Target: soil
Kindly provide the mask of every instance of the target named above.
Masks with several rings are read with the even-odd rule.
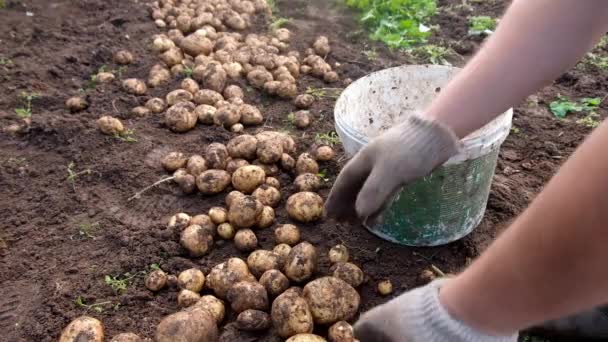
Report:
[[[145,48],[157,31],[142,1],[132,0],[7,0],[5,9],[0,9],[0,56],[13,62],[0,65],[0,129],[18,122],[13,110],[23,105],[19,95],[23,90],[41,94],[34,102],[30,130],[19,134],[0,133],[0,213],[4,220],[0,230],[0,330],[5,341],[53,341],[73,318],[86,314],[102,319],[109,337],[126,331],[152,338],[159,319],[178,310],[175,289],[152,294],[143,287],[143,275],[153,263],[174,274],[191,267],[199,267],[205,272],[230,256],[247,257],[228,243],[217,242],[211,255],[198,259],[187,258],[174,232],[165,228],[166,219],[177,212],[206,213],[210,207],[223,204],[223,196],[183,195],[175,185],[166,183],[129,202],[134,193],[168,175],[159,166],[159,158],[171,150],[200,154],[209,142],[226,142],[234,135],[215,127],[199,127],[185,134],[174,134],[161,125],[160,117],[134,118],[128,114],[131,108],[144,103],[151,96],[163,96],[172,86],[152,90],[148,96],[129,96],[119,89],[119,82],[87,89],[91,75],[100,68],[119,69],[112,61],[112,52],[122,48],[132,51],[137,60],[121,73],[123,78],[144,78],[158,59]],[[395,295],[420,284],[419,273],[433,265],[447,273],[458,273],[489,244],[530,201],[591,129],[575,123],[577,116],[570,120],[556,120],[546,108],[558,93],[571,98],[602,96],[608,91],[606,73],[573,70],[515,109],[514,131],[503,146],[485,218],[476,231],[460,241],[438,248],[406,248],[382,241],[358,226],[327,222],[311,225],[300,225],[304,239],[316,245],[321,253],[319,274],[327,273],[329,263],[325,255],[331,246],[342,243],[350,248],[354,262],[361,266],[368,278],[360,290],[363,311],[389,299],[375,293],[376,282],[389,278],[395,286]],[[351,11],[323,0],[279,0],[280,16],[293,19],[285,26],[294,32],[294,47],[303,52],[319,34],[328,35],[332,44],[331,63],[340,62],[340,75],[355,79],[379,69],[416,62],[410,57],[368,40]],[[247,102],[260,106],[268,119],[264,129],[291,130],[300,143],[300,153],[313,144],[316,134],[333,131],[333,98],[321,98],[312,109],[316,119],[308,131],[297,131],[290,126],[287,116],[294,109],[292,104],[248,90]],[[441,26],[433,41],[449,42],[463,55],[458,57],[461,65],[481,43],[467,37],[466,9],[443,10],[434,21]],[[94,120],[105,114],[118,116],[134,131],[138,142],[129,143],[97,133]],[[222,341],[279,341],[273,335],[243,335],[230,325],[223,328]],[[84,112],[70,114],[63,103],[84,88],[91,106]],[[499,16],[506,4],[497,0],[474,5],[474,13]],[[132,278],[126,292],[119,294],[104,282],[106,275],[120,277],[129,274]],[[330,180],[320,194],[325,197],[345,158],[338,145],[338,162],[323,165]],[[261,247],[273,247],[273,229],[257,231]],[[306,77],[298,84],[302,92],[308,87],[327,87],[320,81]],[[286,195],[277,212],[277,222],[289,222],[284,207]],[[103,313],[75,303],[79,297],[84,304],[102,303]],[[68,165],[79,175],[68,180]],[[461,1],[439,1],[444,8]],[[290,176],[281,177],[282,184],[289,184]],[[250,128],[248,132],[255,133],[261,128]],[[365,53],[374,50],[376,56]]]

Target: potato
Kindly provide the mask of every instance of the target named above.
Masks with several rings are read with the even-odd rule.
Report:
[[[178,286],[182,289],[190,290],[197,293],[201,291],[205,283],[205,277],[202,271],[195,268],[191,268],[181,272],[178,276]]]
[[[125,129],[122,123],[119,119],[109,116],[103,116],[97,120],[97,126],[101,132],[107,135],[118,135],[124,132]]]
[[[179,45],[184,37],[183,32],[177,29],[176,30],[174,25],[172,29],[167,32],[167,36],[177,45]],[[170,19],[168,16],[167,21],[167,22],[171,22],[172,21],[176,18]],[[180,48],[178,50],[181,52]]]
[[[231,208],[230,207],[234,201],[238,198],[241,198],[245,196],[242,192],[234,190],[235,191],[232,191],[226,196],[225,201],[227,208]]]
[[[185,308],[194,305],[201,297],[198,293],[188,290],[185,289],[180,291],[177,298],[178,304],[181,307]]]
[[[321,161],[329,161],[333,159],[335,155],[335,153],[333,149],[329,146],[321,146],[317,148],[315,152],[315,156],[316,160]]]
[[[219,193],[225,190],[229,186],[231,177],[229,173],[223,170],[212,169],[205,171],[199,175],[196,179],[196,183],[197,187],[202,194],[207,195],[211,195]]]
[[[252,196],[259,200],[263,205],[273,207],[277,207],[281,199],[281,195],[278,189],[264,184],[263,184],[253,192]]]
[[[154,292],[159,291],[164,288],[167,284],[167,274],[161,270],[155,270],[147,275],[145,281],[145,285],[147,289]]]
[[[300,73],[306,75],[311,73],[312,72],[312,68],[310,66],[306,65],[302,65],[301,67],[300,65]]]
[[[194,305],[190,310],[194,311],[197,309],[202,309],[208,311],[212,315],[216,322],[218,324],[222,322],[225,316],[225,307],[223,302],[219,299],[212,295],[203,295]]]
[[[180,213],[173,215],[169,220],[167,226],[168,229],[173,230],[181,230],[189,225],[191,220],[191,216],[185,213]]]
[[[223,170],[226,166],[227,160],[229,156],[226,146],[220,143],[212,143],[207,146],[205,153],[205,159],[207,162],[209,168],[214,169]]]
[[[227,171],[231,174],[232,174],[237,170],[242,167],[250,165],[248,161],[244,159],[238,159],[240,158],[234,159],[230,158],[227,163],[226,170]]]
[[[344,263],[348,262],[349,258],[349,253],[347,247],[341,244],[338,244],[330,249],[328,256],[329,259],[332,264],[343,263]]]
[[[308,109],[311,107],[315,100],[313,96],[308,94],[301,94],[303,95],[299,95],[295,98],[294,103],[297,108],[304,109]]]
[[[134,59],[133,55],[129,51],[123,50],[119,50],[113,55],[114,62],[120,65],[127,65],[132,63]]]
[[[195,94],[199,91],[199,87],[198,83],[194,80],[190,78],[185,78],[181,83],[180,88],[190,93],[191,95],[190,99],[187,101],[191,101],[194,97]]]
[[[229,101],[222,100],[218,102],[217,102],[215,106],[219,109],[220,108],[227,106],[232,106],[232,102],[231,104]]]
[[[208,232],[213,236],[215,235],[215,228],[216,230],[215,224],[214,224],[209,216],[204,214],[200,214],[193,217],[192,218],[190,222],[190,225],[198,225]]]
[[[334,277],[323,277],[312,281],[305,285],[303,291],[303,296],[309,305],[315,324],[332,324],[338,321],[344,320],[348,320],[354,317],[358,310],[360,303],[360,297],[356,290],[350,285],[342,280]]]
[[[295,98],[297,94],[297,87],[295,83],[288,81],[282,81],[279,85],[277,89],[277,95],[282,98],[288,99]]]
[[[294,87],[286,88],[282,88],[281,83],[277,89],[277,94],[280,96],[291,98],[296,97],[297,93],[297,89],[295,86],[296,80],[291,74],[285,67],[281,67],[281,68],[285,68],[283,72],[276,75],[275,78],[278,81],[282,83],[295,85],[294,86]],[[281,95],[285,91],[290,92],[291,95],[287,96]],[[291,93],[293,89],[296,89],[296,93]]]
[[[237,123],[241,120],[240,112],[237,106],[231,104],[224,106],[218,106],[218,109],[214,115],[213,120],[215,125],[220,125],[226,127],[224,128],[229,128]]]
[[[363,283],[364,279],[364,274],[362,270],[356,265],[351,263],[344,262],[334,264],[330,270],[333,276],[340,279],[344,281],[353,287],[358,287]]]
[[[197,92],[194,97],[194,102],[200,105],[205,105],[214,106],[220,101],[224,100],[223,96],[219,93],[215,91],[207,89],[202,89]]]
[[[176,18],[177,27],[183,34],[187,33],[191,31],[192,18],[186,14],[185,13],[180,15]]]
[[[275,213],[273,208],[269,206],[264,206],[256,224],[255,227],[260,228],[266,228],[271,227],[275,220]]]
[[[131,94],[136,95],[143,95],[147,92],[147,88],[146,83],[138,79],[132,78],[131,79],[127,79],[123,81],[122,86],[125,91]]]
[[[393,291],[393,286],[391,281],[387,279],[388,280],[384,280],[378,283],[377,288],[378,293],[383,296],[387,296],[391,294]]]
[[[313,44],[313,48],[316,54],[320,56],[325,56],[330,53],[331,49],[329,43],[329,39],[325,36],[321,36],[317,38]]]
[[[253,165],[248,165],[240,168],[235,171],[232,176],[232,184],[234,188],[245,193],[251,193],[258,187],[264,183],[266,179],[266,173],[261,167]]]
[[[203,88],[212,90],[217,92],[221,94],[226,86],[227,77],[227,73],[221,65],[209,64],[205,69],[200,75],[194,74],[195,79],[200,82]]]
[[[256,247],[257,249],[258,243],[257,238],[254,232],[250,229],[242,229],[237,231],[234,237],[235,246],[239,251],[246,252],[254,251]]]
[[[283,151],[282,142],[278,139],[269,139],[262,141],[258,141],[256,153],[260,161],[265,164],[273,164],[280,161]]]
[[[298,334],[294,336],[293,336],[286,340],[286,342],[327,342],[326,339],[325,339],[320,336],[313,334]]]
[[[213,342],[218,340],[218,330],[217,325],[212,315],[204,310],[198,310],[195,312],[181,311],[166,317],[157,325],[155,340],[157,342],[195,341],[206,342]]]
[[[194,110],[196,106],[190,102],[179,102],[169,108],[165,114],[165,125],[171,129],[172,131],[180,133],[189,131],[195,127],[198,117]]]
[[[227,298],[231,305],[232,310],[239,313],[249,309],[260,310],[268,310],[269,302],[266,290],[262,285],[256,282],[245,281],[241,281],[232,286],[228,292]]]
[[[431,282],[437,278],[436,274],[431,270],[429,269],[424,269],[419,276],[419,279],[422,284],[426,284]]]
[[[222,65],[222,66],[226,73],[228,77],[234,80],[239,79],[240,79],[241,75],[243,72],[243,67],[240,63],[236,62],[229,62],[231,63],[226,63]]]
[[[212,268],[212,269],[207,277],[207,287],[215,292],[216,295],[220,298],[225,298],[230,288],[235,284],[242,281],[256,281],[255,277],[249,272],[246,262],[238,258],[230,258],[230,259]]]
[[[331,72],[331,66],[325,62],[323,60],[312,65],[312,72],[311,70],[312,75],[313,75],[317,77],[322,77],[324,78],[326,74]]]
[[[205,55],[209,55],[213,51],[214,43],[210,39],[206,37],[202,34],[197,31],[197,32],[189,35],[182,39],[180,43],[180,48],[187,54],[195,57],[202,54]]]
[[[248,331],[259,331],[269,329],[271,325],[271,321],[270,316],[266,313],[262,311],[249,309],[242,312],[238,315],[236,322],[237,328],[241,330]]]
[[[81,341],[92,342],[104,342],[104,329],[102,323],[98,320],[94,318],[86,316],[82,316],[73,320],[69,325],[65,327],[59,339],[59,342],[77,342]]]
[[[284,153],[291,153],[295,152],[296,148],[295,142],[292,137],[284,133],[273,131],[264,131],[255,135],[256,139],[258,139],[258,142],[262,142],[268,140],[277,140],[281,141]]]
[[[286,276],[291,280],[297,282],[301,282],[310,279],[317,267],[317,253],[315,247],[311,244],[307,242],[302,242],[291,249],[287,257],[286,263],[284,268]]]
[[[178,170],[176,169],[185,168],[188,160],[183,153],[179,152],[172,152],[163,157],[161,164],[167,171],[172,172]]]
[[[221,207],[211,207],[209,211],[208,215],[212,222],[217,225],[224,223],[227,221],[227,210]]]
[[[320,178],[316,174],[308,173],[304,173],[298,176],[297,176],[294,182],[296,189],[301,192],[306,191],[314,192],[318,190],[321,186],[321,182]]]
[[[187,173],[186,169],[178,169],[173,175],[175,181],[183,192],[186,194],[192,194],[196,189],[196,178],[192,175]]]
[[[194,114],[197,116],[198,120],[201,124],[210,125],[214,123],[214,118],[216,111],[217,111],[215,107],[208,105],[198,105],[194,110]]]
[[[257,146],[257,140],[253,135],[244,134],[231,139],[226,146],[230,157],[235,158],[241,158],[249,160],[253,160],[256,156]]]
[[[163,99],[159,98],[151,98],[153,99],[148,100],[145,105],[151,112],[156,114],[160,113],[164,111],[166,107],[165,102]]]
[[[339,321],[334,324],[329,328],[328,335],[329,342],[355,342],[356,340],[354,336],[354,330],[352,326],[348,323],[344,321]]]
[[[236,106],[240,112],[240,106],[241,106],[245,104],[243,100],[243,99],[235,97],[228,99],[228,102]]]
[[[252,164],[254,165],[262,168],[267,176],[278,176],[280,171],[277,165],[275,164],[265,164],[260,161],[261,160],[255,159]]]
[[[305,299],[301,296],[301,292],[299,289],[291,288],[280,295],[273,301],[271,311],[272,322],[277,335],[283,338],[287,338],[302,333],[312,333],[314,327],[313,318],[308,304]]]
[[[274,233],[275,237],[275,242],[278,244],[286,244],[290,246],[296,245],[300,240],[300,232],[298,228],[294,225],[290,224],[283,224],[276,228]]]
[[[224,90],[223,95],[225,99],[238,98],[244,99],[244,95],[243,91],[239,86],[235,85],[228,85]]]
[[[154,65],[151,69],[149,73],[147,84],[151,87],[158,87],[168,82],[171,78],[171,72],[163,66],[159,65]]]
[[[334,83],[339,81],[339,74],[334,71],[328,71],[330,72],[326,72],[323,76],[324,81],[328,83]]]
[[[239,107],[239,111],[241,119],[241,124],[248,126],[255,125],[259,125],[263,122],[264,118],[260,111],[256,107],[246,104],[244,104]]]
[[[267,292],[271,297],[275,297],[281,294],[288,289],[289,285],[289,281],[287,277],[283,273],[277,269],[270,269],[265,271],[260,278],[259,283],[264,286]],[[281,261],[279,256],[279,258],[279,264]]]
[[[247,75],[247,79],[252,86],[259,89],[263,89],[265,84],[274,80],[272,74],[266,70],[264,69],[260,69],[256,68],[248,73]]]
[[[281,83],[280,81],[269,81],[264,84],[263,89],[266,92],[270,95],[276,95],[279,87]]]
[[[257,250],[252,252],[247,259],[247,264],[250,271],[254,276],[259,277],[267,271],[273,269],[279,269],[281,265],[280,264],[280,256],[272,251],[264,250]]]
[[[265,184],[266,184],[273,187],[277,189],[280,189],[280,183],[278,179],[273,177],[267,177],[266,180]]]
[[[175,47],[175,43],[170,39],[165,36],[159,36],[154,39],[151,46],[152,50],[158,53],[162,53],[170,49]]]
[[[133,333],[122,333],[120,334],[115,336],[109,341],[112,342],[143,342],[144,340],[137,335]]]
[[[289,197],[286,206],[289,216],[293,219],[301,222],[308,223],[318,220],[323,216],[323,199],[317,194],[313,192],[299,192]]]
[[[66,101],[66,106],[72,113],[81,111],[86,109],[89,105],[87,101],[83,98],[79,96],[75,96],[70,98]]]
[[[230,240],[234,238],[236,233],[236,232],[233,226],[229,223],[225,222],[226,223],[221,223],[217,228],[217,232],[220,237],[221,238],[225,240]]]
[[[186,90],[182,89],[178,89],[171,92],[166,96],[166,100],[169,106],[175,105],[176,104],[180,102],[188,102],[192,101],[193,97],[192,93]]]
[[[318,164],[309,153],[302,153],[298,158],[296,165],[296,173],[299,175],[305,173],[319,174],[319,168]]]
[[[289,154],[285,153],[284,152],[281,156],[280,163],[282,169],[286,171],[290,171],[294,169],[296,164],[296,161]]]
[[[279,41],[288,43],[290,41],[291,37],[291,33],[288,29],[284,28],[277,28],[273,33],[274,35]]]
[[[287,258],[291,250],[291,246],[290,246],[286,244],[278,244],[273,248],[273,252],[274,252],[280,256],[283,265],[286,264]]]
[[[198,155],[192,155],[188,160],[186,168],[188,172],[188,173],[196,177],[208,169],[206,163],[205,159],[202,156]]]
[[[304,129],[310,126],[311,122],[311,115],[309,111],[305,110],[301,110],[296,112],[295,111],[293,118],[295,126],[300,129]]]
[[[95,81],[96,81],[103,84],[112,82],[115,80],[115,76],[113,73],[109,72],[99,72],[99,73],[95,75]]]

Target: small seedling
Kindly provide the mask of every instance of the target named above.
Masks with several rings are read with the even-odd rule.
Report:
[[[289,126],[294,127],[295,127],[295,123],[296,121],[295,117],[295,113],[291,112],[293,113],[291,113],[287,115],[287,119]]]
[[[451,49],[444,47],[430,44],[416,47],[411,49],[410,52],[413,56],[419,58],[424,62],[433,64],[438,65],[442,65],[451,66],[451,63],[447,61],[446,57],[453,55],[453,51]]]
[[[377,48],[372,48],[368,50],[364,50],[363,53],[368,59],[368,60],[373,61],[377,60],[379,55],[376,49]]]
[[[152,264],[151,263],[150,268],[153,271],[162,270],[160,266],[161,265],[156,264]]]
[[[15,113],[21,118],[25,119],[26,118],[30,118],[32,114],[32,101],[40,96],[38,93],[36,93],[22,92],[19,96],[23,104],[23,107],[20,107],[15,109]]]
[[[334,145],[339,143],[340,142],[340,138],[339,137],[335,131],[331,131],[333,132],[325,133],[317,133],[315,137],[315,140],[323,144],[325,144],[330,146],[334,146]]]
[[[92,234],[99,228],[99,223],[97,222],[93,222],[95,223],[81,223],[79,226],[79,230],[78,235],[84,238],[92,239],[93,240],[97,237]]]
[[[87,169],[80,171],[75,171],[76,165],[73,161],[68,164],[67,169],[68,175],[66,179],[66,180],[70,182],[75,192],[75,183],[78,178],[82,175],[88,175],[92,173],[92,169]]]
[[[305,93],[313,96],[317,98],[329,98],[336,99],[339,97],[343,90],[343,88],[320,88],[308,87]]]
[[[550,103],[550,110],[557,118],[561,119],[565,118],[568,113],[573,112],[589,112],[594,110],[598,108],[602,101],[602,98],[584,98],[577,102],[573,102],[562,96],[558,94],[557,100]]]
[[[282,17],[273,17],[273,19],[270,25],[269,26],[270,31],[274,31],[282,27],[288,23],[289,23],[291,19]]]
[[[469,35],[489,35],[493,33],[497,26],[497,19],[487,16],[474,16],[469,18]]]
[[[323,182],[329,182],[330,180],[326,173],[328,173],[326,169],[322,169],[317,175]]]
[[[115,138],[125,142],[130,142],[128,143],[136,142],[138,141],[133,130],[125,130],[125,131],[119,134],[115,134],[114,137]]]
[[[183,71],[183,75],[187,78],[191,78],[193,74],[193,69],[189,67],[185,67]]]
[[[87,304],[84,299],[80,296],[79,295],[75,301],[75,304],[79,307],[85,308],[88,311],[92,310],[98,313],[103,313],[105,310],[104,306],[105,307],[112,305],[113,305],[114,311],[118,309],[120,305],[120,303],[114,304],[113,302],[109,301],[91,304]]]
[[[514,134],[518,134],[520,133],[520,129],[516,127],[512,127],[511,129],[511,133]]]
[[[132,280],[138,277],[145,276],[146,272],[142,271],[134,274],[126,273],[121,276],[116,276],[106,275],[104,278],[105,283],[110,286],[115,293],[119,295],[124,293],[127,289],[130,284],[131,284]]]

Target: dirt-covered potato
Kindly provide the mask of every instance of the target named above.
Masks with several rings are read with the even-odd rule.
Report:
[[[154,292],[159,291],[164,288],[167,284],[167,274],[161,270],[155,270],[147,275],[145,279],[145,285],[147,289]]]
[[[301,94],[296,97],[294,101],[295,106],[300,109],[308,109],[311,107],[315,100],[313,96],[309,94]]]
[[[300,129],[304,129],[310,126],[311,122],[311,115],[309,111],[305,110],[301,110],[296,112],[295,111],[293,118],[295,126]]]
[[[268,140],[258,141],[256,153],[260,161],[265,164],[273,164],[280,161],[283,151],[282,141],[278,139],[266,139]]]
[[[283,148],[284,153],[292,153],[296,151],[296,146],[295,142],[292,137],[287,134],[281,132],[271,131],[264,131],[255,135],[256,139],[260,142],[268,140],[272,140],[277,139],[281,141]]]
[[[234,125],[238,123],[241,119],[239,108],[235,105],[230,104],[228,105],[219,107],[214,115],[213,120],[215,125],[222,126],[229,128]]]
[[[181,83],[180,88],[190,93],[191,95],[190,99],[187,101],[192,101],[192,98],[193,100],[195,94],[199,91],[199,87],[198,83],[194,80],[190,78],[185,78]]]
[[[264,206],[256,224],[255,227],[260,228],[266,228],[271,227],[275,220],[275,213],[273,208],[269,206]]]
[[[81,341],[92,342],[104,342],[104,329],[102,323],[98,320],[94,318],[86,316],[82,316],[73,320],[69,325],[65,327],[59,339],[59,342],[77,342]]]
[[[225,308],[224,304],[221,300],[216,297],[212,295],[203,295],[199,300],[190,310],[193,311],[197,309],[202,309],[208,311],[213,317],[218,324],[222,322],[225,316]]]
[[[266,82],[263,87],[263,90],[270,95],[276,95],[277,93],[277,91],[281,83],[280,81],[268,81],[270,82]]]
[[[267,292],[263,286],[257,282],[241,281],[232,286],[228,292],[227,299],[230,302],[232,310],[238,313],[251,309],[264,311],[268,309],[269,303]]]
[[[302,222],[307,223],[315,221],[319,219],[323,216],[323,199],[317,194],[313,192],[300,192],[293,195],[288,198],[286,207],[289,215],[292,219]]]
[[[241,123],[246,126],[259,125],[263,122],[264,118],[260,111],[255,106],[244,104],[239,107],[239,111],[241,119]]]
[[[114,62],[120,65],[127,65],[132,63],[134,59],[134,58],[131,52],[124,50],[119,50],[113,55]]]
[[[171,72],[163,66],[159,65],[154,65],[151,69],[149,73],[147,84],[151,87],[158,87],[168,82],[171,78]]]
[[[234,239],[235,247],[240,251],[244,252],[248,252],[252,251],[256,249],[258,245],[258,241],[256,236],[254,232],[250,229],[240,229],[235,233]]]
[[[329,342],[355,342],[356,340],[354,334],[354,329],[350,324],[345,321],[339,321],[332,325],[329,329],[328,334],[328,338]]]
[[[291,249],[287,257],[286,263],[284,267],[285,275],[291,280],[297,282],[302,282],[309,279],[315,271],[317,266],[317,255],[316,248],[311,244],[307,242],[302,242]]]
[[[278,189],[281,187],[280,182],[277,178],[273,177],[267,177],[265,183],[265,184],[275,188]]]
[[[228,260],[213,267],[208,276],[207,277],[207,287],[215,292],[216,295],[220,298],[225,298],[230,288],[235,284],[242,281],[256,281],[255,277],[249,272],[246,262],[238,258],[231,258]]]
[[[333,159],[335,155],[335,153],[333,149],[329,146],[324,145],[326,146],[321,146],[317,148],[315,152],[315,156],[316,160],[321,161],[329,161]]]
[[[196,183],[197,187],[202,194],[209,195],[215,194],[219,193],[223,191],[229,186],[231,177],[229,173],[224,170],[220,170],[212,169],[213,170],[208,170],[200,174],[196,179]]]
[[[165,110],[166,106],[164,100],[160,98],[153,98],[149,100],[148,100],[145,105],[150,111],[151,112],[156,114],[161,113]]]
[[[296,173],[299,175],[305,173],[319,174],[319,165],[312,156],[308,153],[302,153],[298,158],[296,164]]]
[[[325,79],[326,74],[333,72],[331,70],[331,66],[325,62],[323,60],[312,65],[312,69],[311,72],[314,76],[319,77],[321,77]]]
[[[328,256],[329,259],[332,264],[343,263],[345,263],[349,261],[349,253],[347,247],[341,244],[338,244],[330,249]]]
[[[232,174],[237,170],[242,167],[250,165],[248,161],[244,159],[239,159],[241,158],[234,159],[230,158],[227,163],[226,167],[226,171]]]
[[[297,94],[297,88],[296,84],[289,81],[281,81],[281,82],[278,87],[276,93],[279,97],[287,99],[295,98]]]
[[[228,209],[237,198],[240,198],[246,196],[242,192],[235,190],[233,191],[232,191],[227,195],[225,199],[226,206]]]
[[[243,132],[244,130],[244,125],[240,123],[236,123],[230,127],[230,131],[238,134]]]
[[[193,305],[199,300],[201,296],[197,293],[189,290],[184,289],[179,292],[177,297],[178,305],[183,308],[188,307]]]
[[[280,164],[282,169],[286,171],[291,171],[295,168],[296,162],[293,157],[286,153],[281,154]]]
[[[136,95],[143,95],[147,92],[147,88],[146,83],[141,80],[133,78],[129,79],[127,79],[123,81],[122,86],[125,91],[131,94]]]
[[[221,238],[225,240],[230,240],[234,238],[236,233],[236,230],[230,223],[226,222],[225,223],[221,223],[217,228],[217,232],[220,238]]]
[[[254,276],[259,277],[267,271],[273,269],[279,269],[281,265],[280,262],[280,258],[277,254],[272,251],[264,250],[256,250],[250,254],[247,260],[247,264],[250,271]]]
[[[270,328],[271,324],[271,320],[269,315],[265,312],[258,310],[249,309],[240,313],[237,318],[236,323],[237,328],[241,330],[248,331],[260,331],[265,330]]]
[[[239,79],[241,75],[243,72],[243,67],[240,63],[236,62],[231,62],[227,63],[224,63],[222,66],[226,73],[228,77],[234,80]]]
[[[214,124],[214,119],[217,109],[214,107],[210,105],[200,105],[195,108],[194,112],[198,118],[198,120],[201,124],[210,125]]]
[[[208,215],[212,222],[217,225],[224,223],[227,221],[227,210],[221,207],[213,207],[209,209]]]
[[[288,338],[295,335],[305,333],[312,333],[314,326],[313,318],[308,304],[301,294],[301,290],[297,288],[290,288],[277,297],[272,303],[271,314],[272,322],[275,330],[278,335],[283,338]]]
[[[202,156],[198,155],[192,155],[188,160],[186,167],[188,173],[196,177],[202,173],[203,172],[208,170],[207,165],[205,160]]]
[[[227,78],[227,74],[223,67],[219,64],[209,64],[201,74],[194,73],[194,78],[202,84],[202,88],[209,89],[217,92],[221,94],[223,92],[226,85]]]
[[[181,231],[181,230],[189,225],[191,220],[191,216],[185,213],[179,213],[170,217],[168,221],[167,228],[171,230],[177,230]]]
[[[383,296],[387,296],[391,294],[393,291],[393,286],[391,281],[387,279],[378,283],[377,288],[378,293]]]
[[[427,284],[431,282],[437,278],[436,274],[431,270],[430,269],[426,269],[422,271],[418,278],[421,284]]]
[[[266,164],[261,162],[261,161],[257,159],[255,160],[254,160],[252,164],[254,165],[262,168],[267,176],[270,176],[275,177],[279,175],[279,167],[275,164]]]
[[[103,116],[97,120],[97,125],[99,130],[103,133],[107,135],[118,135],[124,132],[125,130],[124,126],[120,120],[116,118],[109,116]]]
[[[192,25],[192,17],[188,15],[185,13],[179,15],[176,19],[176,26],[178,30],[185,34],[191,31]]]
[[[110,341],[111,342],[143,342],[144,340],[137,335],[133,333],[122,333],[113,337]]]
[[[264,69],[262,69],[256,68],[248,73],[247,75],[247,79],[252,86],[259,89],[263,89],[265,84],[269,82],[273,81],[273,77],[271,73]]]
[[[234,188],[245,193],[251,193],[258,187],[264,183],[266,179],[266,174],[264,170],[260,167],[255,165],[247,165],[249,166],[244,166],[236,170],[232,175],[232,184]]]
[[[205,55],[209,55],[209,53],[213,51],[214,43],[208,38],[199,32],[194,33],[189,35],[182,39],[180,43],[180,48],[187,54],[195,57],[202,54]]]
[[[161,60],[168,66],[171,67],[179,64],[183,61],[184,57],[183,53],[182,53],[181,49],[180,49],[176,47],[172,47],[160,55]]]
[[[290,224],[283,224],[276,228],[274,233],[275,237],[275,242],[280,245],[281,244],[286,244],[290,246],[296,245],[300,240],[300,232],[298,228],[294,225]]]
[[[292,249],[290,245],[284,244],[278,244],[273,248],[273,252],[274,252],[280,256],[281,262],[284,266],[287,262],[287,258],[291,250]]]
[[[215,235],[215,224],[214,224],[209,216],[204,214],[200,214],[192,217],[191,222],[190,220],[190,225],[198,225],[202,227],[203,229],[208,231],[211,235]]]
[[[172,131],[180,133],[189,131],[195,127],[198,119],[198,117],[194,110],[196,106],[190,102],[178,102],[167,110],[165,114],[165,125],[171,129]]]
[[[300,67],[300,73],[306,75],[311,73],[313,68],[308,65],[303,65],[301,66]]]
[[[99,82],[100,83],[110,83],[114,81],[116,77],[115,76],[113,73],[109,72],[99,72],[99,73],[95,75],[95,81]]]
[[[172,172],[185,167],[187,163],[188,159],[183,153],[179,152],[171,152],[162,158],[161,164],[166,171]]]
[[[286,342],[328,342],[323,337],[313,334],[298,334],[294,336],[293,336],[286,340]]]
[[[330,44],[329,43],[329,39],[325,36],[321,36],[317,38],[313,44],[313,48],[316,54],[320,56],[325,56],[331,52]]]
[[[279,41],[288,43],[290,41],[291,37],[291,33],[288,29],[284,28],[277,28],[273,33],[274,35]]]
[[[231,139],[226,146],[230,157],[235,158],[241,158],[249,160],[253,160],[256,156],[257,146],[257,140],[253,135],[244,134]]]
[[[316,192],[321,186],[321,181],[318,175],[310,173],[303,173],[296,177],[294,184],[297,190],[301,192],[303,191]]]
[[[275,208],[279,203],[281,199],[281,194],[279,190],[273,187],[269,186],[265,184],[263,184],[255,190],[252,194],[252,196],[259,200],[263,205],[268,206]]]
[[[202,271],[196,268],[192,268],[181,272],[178,276],[178,286],[182,289],[186,289],[197,293],[201,291],[205,283],[205,277]]]
[[[220,93],[213,90],[207,89],[202,89],[197,92],[194,97],[194,102],[200,105],[205,105],[214,106],[219,102],[225,99],[223,97]]]
[[[217,323],[210,313],[203,310],[198,310],[194,311],[180,311],[164,318],[157,327],[156,331],[155,342],[195,341],[208,342],[217,341],[218,337],[218,332]]]
[[[328,71],[330,72],[326,72],[323,76],[324,81],[328,83],[334,83],[339,81],[339,76],[337,72],[333,71]]]
[[[192,175],[188,173],[185,169],[178,169],[173,173],[174,180],[185,194],[189,194],[193,193],[196,189],[196,178]]]
[[[360,303],[360,296],[354,288],[343,280],[333,277],[322,277],[308,283],[303,290],[303,296],[309,305],[315,324],[332,324],[338,321],[344,320],[348,320],[354,317],[358,310]]]
[[[242,88],[236,85],[228,85],[224,90],[223,95],[225,99],[238,98],[244,98],[244,94]]]
[[[289,280],[282,272],[277,269],[270,269],[264,272],[260,278],[259,283],[264,286],[267,292],[271,297],[275,297],[281,294],[286,291],[289,287]]]
[[[213,169],[224,170],[226,166],[227,160],[229,156],[226,146],[220,143],[212,143],[207,146],[205,152],[205,159],[207,162],[209,168]]]
[[[165,36],[157,36],[153,41],[151,47],[152,50],[159,53],[162,53],[174,47],[175,47],[175,45],[173,41]]]
[[[340,279],[344,281],[353,287],[358,287],[363,283],[364,279],[364,274],[362,270],[356,265],[348,262],[335,263],[330,270],[333,276]]]
[[[89,105],[87,101],[83,98],[79,96],[75,96],[70,98],[66,101],[66,107],[72,112],[78,112],[86,109]]]

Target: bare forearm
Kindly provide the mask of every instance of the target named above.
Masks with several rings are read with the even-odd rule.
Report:
[[[578,61],[606,31],[607,27],[608,2],[601,0],[515,0],[503,18],[497,30],[480,51],[463,70],[443,91],[428,109],[427,114],[452,128],[461,138],[484,125],[495,117],[554,79]]]
[[[604,123],[562,168],[558,174],[524,214],[467,270],[441,291],[441,300],[452,314],[484,331],[499,333],[507,333],[608,302],[608,212],[608,202],[605,197],[608,190],[608,160],[604,152],[608,143],[608,123]]]

